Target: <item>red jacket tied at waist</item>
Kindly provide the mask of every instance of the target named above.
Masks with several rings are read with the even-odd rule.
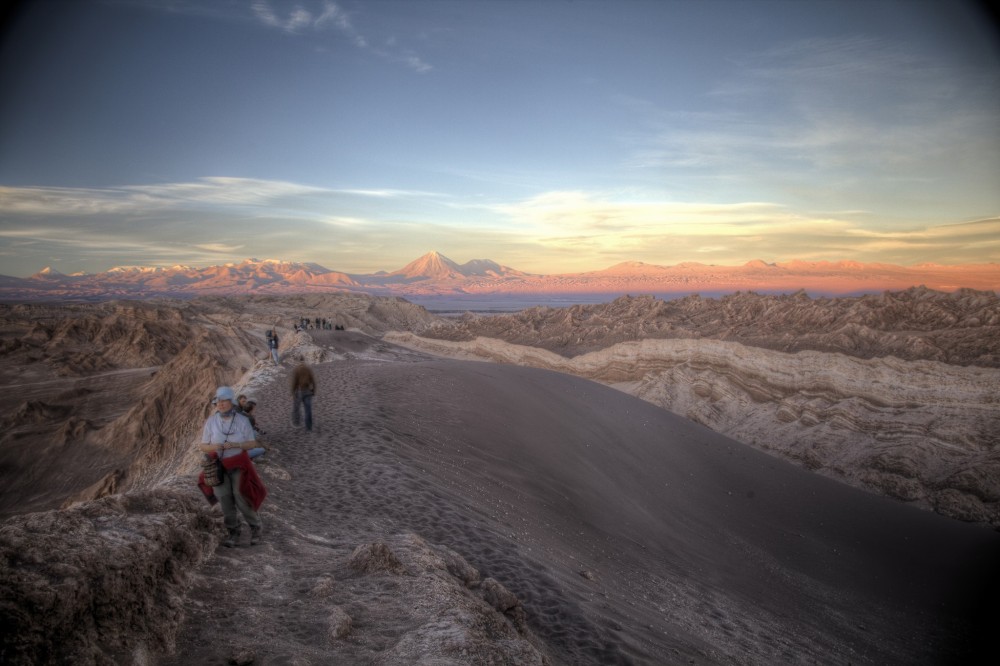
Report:
[[[255,467],[245,450],[238,455],[222,458],[223,465],[228,472],[238,469],[242,472],[240,476],[240,486],[238,491],[251,505],[255,511],[259,509],[267,495],[267,490]],[[216,499],[213,488],[205,484],[204,474],[199,474],[198,486],[209,501],[214,504]],[[212,453],[210,457],[216,458],[218,454]]]

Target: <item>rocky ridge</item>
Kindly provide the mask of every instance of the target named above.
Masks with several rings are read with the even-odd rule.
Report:
[[[171,663],[181,625],[191,611],[191,588],[236,598],[247,591],[243,574],[233,575],[229,562],[212,557],[219,543],[220,518],[190,486],[198,465],[190,445],[204,416],[206,399],[216,384],[229,383],[249,392],[273,381],[273,367],[258,358],[249,369],[238,363],[264,353],[243,347],[249,335],[253,346],[260,328],[318,308],[350,326],[376,332],[395,326],[419,329],[433,317],[401,300],[345,296],[295,301],[286,312],[254,299],[213,301],[181,308],[184,332],[195,339],[156,372],[139,394],[160,395],[153,403],[134,395],[127,414],[96,431],[112,449],[127,431],[135,444],[110,457],[137,463],[115,471],[62,503],[63,509],[30,512],[34,503],[23,500],[0,526],[0,622],[6,629],[0,644],[0,662],[13,664],[74,663]],[[397,534],[357,545],[348,559],[334,563],[326,543],[313,544],[315,559],[329,563],[322,576],[304,580],[273,575],[273,567],[264,566],[259,585],[285,599],[291,587],[305,585],[306,606],[326,609],[325,642],[302,644],[300,635],[288,635],[285,643],[304,662],[349,649],[345,639],[353,635],[352,616],[367,608],[385,627],[403,627],[399,640],[381,653],[380,663],[401,665],[428,658],[450,661],[459,658],[499,664],[548,664],[525,622],[521,601],[498,581],[484,576],[455,552],[411,534]],[[21,344],[8,344],[13,356],[34,369],[53,371],[63,358],[64,335],[37,335],[38,330],[63,330],[46,309],[22,308],[5,320],[7,334],[18,328],[36,332],[30,340],[59,340],[52,348],[14,336]],[[61,422],[78,409],[70,399],[91,394],[88,388],[65,392],[65,404],[55,408],[29,401],[13,413],[15,424]],[[304,355],[311,363],[341,358],[338,352],[312,345],[309,334],[285,332],[279,325],[283,355]],[[206,654],[230,663],[252,663],[257,656],[239,641],[216,637]],[[289,482],[289,474],[276,464],[261,468],[270,485]],[[343,358],[380,358],[379,347],[342,350]],[[25,500],[31,493],[5,482],[5,498]],[[385,587],[401,591],[395,603],[376,602]],[[24,439],[52,455],[39,438],[22,433]],[[30,459],[38,467],[51,467],[51,455]],[[205,364],[208,377],[193,372],[192,360]],[[332,603],[347,593],[353,600],[346,606]],[[141,352],[131,362],[148,362]],[[270,556],[282,561],[287,556],[278,551]],[[52,480],[39,474],[37,484]]]
[[[183,597],[190,584],[191,572],[213,553],[218,542],[216,520],[196,496],[176,484],[173,489],[166,488],[110,496],[66,510],[31,513],[9,518],[0,528],[0,618],[5,628],[0,647],[0,661],[6,664],[78,663],[83,664],[147,663],[148,653],[172,646],[182,615]]]
[[[300,317],[325,315],[340,324],[373,333],[394,329],[420,330],[435,317],[405,301],[350,294],[330,294],[272,299],[265,297],[217,298],[178,301],[53,305],[0,305],[0,381],[9,386],[24,386],[22,391],[8,391],[0,401],[4,431],[0,439],[0,477],[6,486],[0,512],[36,510],[82,501],[152,484],[171,476],[190,455],[188,444],[209,407],[208,398],[218,385],[233,383],[247,372],[269,373],[264,331],[276,325],[284,348],[294,343],[291,327]],[[64,455],[40,461],[33,450],[52,440],[86,453],[81,460],[63,466]]]

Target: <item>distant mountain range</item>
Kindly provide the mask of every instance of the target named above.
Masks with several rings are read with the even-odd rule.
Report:
[[[354,291],[380,295],[394,295],[416,299],[436,297],[500,297],[581,294],[616,296],[630,294],[678,295],[696,293],[714,294],[741,291],[789,293],[801,290],[818,295],[848,295],[923,286],[946,293],[963,288],[991,291],[1000,291],[1000,264],[950,266],[927,264],[908,267],[886,264],[864,264],[852,261],[767,263],[756,259],[740,266],[719,266],[688,262],[669,266],[632,262],[621,263],[602,270],[572,274],[543,275],[527,273],[484,259],[459,264],[437,252],[429,252],[398,270],[371,274],[352,274],[331,270],[314,263],[248,259],[239,263],[199,268],[184,266],[160,267],[120,266],[101,273],[65,275],[48,267],[27,278],[0,276],[0,299],[8,301],[65,299],[72,300],[140,299],[160,297],[189,298],[204,295],[279,294],[342,291]]]

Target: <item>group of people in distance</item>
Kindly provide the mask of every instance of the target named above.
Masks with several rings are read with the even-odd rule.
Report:
[[[315,318],[311,320],[307,317],[301,317],[294,325],[294,330],[297,331],[310,329],[333,330],[345,330],[343,326],[334,323],[326,318]]]
[[[331,321],[325,318],[315,318],[314,322],[307,318],[300,318],[294,325],[294,330],[297,332],[315,328],[316,329],[344,331],[345,327],[339,324],[335,324]],[[266,340],[269,353],[275,365],[280,365],[279,346],[280,340],[275,328],[271,328],[266,331]]]
[[[260,544],[262,537],[262,524],[258,511],[268,492],[256,470],[253,460],[266,453],[267,449],[256,437],[266,433],[256,424],[256,400],[244,394],[238,395],[230,386],[219,386],[212,400],[215,410],[205,421],[199,449],[207,457],[220,460],[225,471],[221,476],[219,485],[208,487],[201,478],[198,482],[209,501],[219,503],[223,512],[226,535],[223,546],[236,547],[241,534],[240,514],[251,529],[250,545]],[[291,389],[293,402],[292,421],[297,428],[303,420],[306,431],[313,430],[312,399],[316,389],[315,376],[302,355],[298,355],[298,364],[291,374]]]

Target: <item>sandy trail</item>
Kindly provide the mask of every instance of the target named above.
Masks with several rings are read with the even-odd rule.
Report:
[[[344,360],[316,365],[315,432],[291,426],[287,368],[273,383],[258,389],[258,419],[273,449],[258,466],[271,492],[262,510],[266,537],[262,546],[221,549],[196,575],[175,654],[156,659],[162,664],[215,663],[413,663],[392,654],[400,639],[428,620],[413,576],[365,576],[348,566],[354,548],[378,540],[405,547],[405,533],[450,548],[486,576],[496,578],[522,601],[529,631],[553,663],[592,664],[946,663],[973,658],[985,616],[981,597],[997,590],[990,566],[1000,555],[998,535],[852,489],[762,454],[611,388],[543,370],[429,358],[348,331],[314,333],[316,343]],[[336,610],[352,617],[352,631],[331,639],[330,619]],[[458,653],[432,663],[519,663]]]

